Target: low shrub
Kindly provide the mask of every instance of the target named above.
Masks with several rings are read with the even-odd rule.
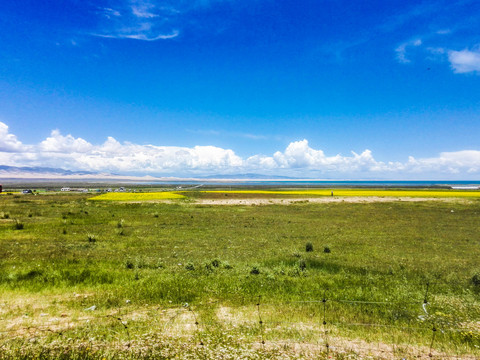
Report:
[[[14,229],[17,230],[22,230],[24,229],[24,225],[23,223],[18,221],[17,219],[15,222]]]
[[[189,271],[195,271],[195,267],[193,263],[192,262],[188,262],[185,266],[185,269]]]
[[[307,266],[306,261],[304,259],[300,259],[302,260],[299,260],[298,265],[299,269],[303,271],[306,270]]]
[[[217,268],[221,265],[221,261],[219,259],[215,259],[211,261],[211,265],[216,268]]]
[[[480,271],[478,271],[472,276],[471,280],[472,284],[477,287],[480,287]]]
[[[255,275],[256,275],[260,274],[260,270],[258,266],[252,266],[251,271],[250,269],[250,274]]]

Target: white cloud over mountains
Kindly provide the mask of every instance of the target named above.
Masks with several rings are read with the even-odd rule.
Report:
[[[7,125],[0,122],[0,165],[17,166],[37,166],[62,168],[68,170],[76,170],[125,174],[140,174],[161,176],[226,174],[230,173],[253,172],[276,175],[292,175],[304,177],[371,178],[430,178],[447,179],[452,177],[471,178],[480,175],[480,150],[467,150],[440,153],[438,157],[416,159],[411,155],[406,162],[387,162],[377,161],[370,150],[365,150],[360,154],[353,152],[348,156],[340,155],[327,156],[322,150],[313,149],[306,140],[292,142],[282,151],[278,151],[269,156],[259,154],[244,158],[236,155],[234,151],[213,146],[178,147],[173,146],[140,145],[127,142],[121,143],[109,136],[103,144],[95,145],[84,139],[62,134],[57,130],[52,131],[50,136],[35,146],[23,144],[14,134],[9,133]]]

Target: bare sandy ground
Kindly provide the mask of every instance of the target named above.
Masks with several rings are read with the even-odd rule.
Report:
[[[444,202],[467,203],[473,202],[471,201],[473,200],[457,198],[423,198],[403,197],[399,198],[389,197],[317,197],[313,198],[290,198],[286,199],[278,198],[264,199],[266,198],[232,199],[197,199],[194,203],[204,205],[245,205],[249,206],[277,204],[284,205],[307,203],[364,203],[387,202],[414,202],[433,201]]]

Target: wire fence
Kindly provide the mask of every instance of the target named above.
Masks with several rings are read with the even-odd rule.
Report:
[[[480,318],[472,318],[465,321],[456,318],[456,314],[435,311],[435,306],[430,301],[427,287],[424,299],[417,301],[375,301],[329,298],[326,291],[321,298],[301,301],[277,302],[264,301],[260,295],[241,306],[227,306],[218,302],[199,304],[184,304],[180,306],[142,307],[126,306],[113,310],[103,310],[92,307],[82,310],[85,315],[72,319],[67,316],[54,318],[22,321],[0,330],[0,349],[13,340],[28,343],[42,335],[61,338],[71,337],[73,331],[77,338],[91,339],[92,334],[106,333],[113,338],[121,339],[123,346],[130,347],[139,334],[154,332],[180,338],[188,339],[201,347],[209,337],[215,337],[219,341],[228,336],[249,342],[252,346],[267,347],[293,346],[300,351],[306,350],[323,354],[327,359],[331,354],[348,353],[385,359],[430,358],[441,359],[445,358],[468,359],[480,358]],[[475,308],[479,305],[469,304]]]

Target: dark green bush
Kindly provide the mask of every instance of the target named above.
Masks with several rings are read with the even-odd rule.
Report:
[[[477,272],[472,276],[471,281],[474,286],[480,287],[480,271],[478,272]]]
[[[250,271],[250,274],[255,275],[256,275],[260,274],[260,268],[259,270],[258,266],[253,266]]]

